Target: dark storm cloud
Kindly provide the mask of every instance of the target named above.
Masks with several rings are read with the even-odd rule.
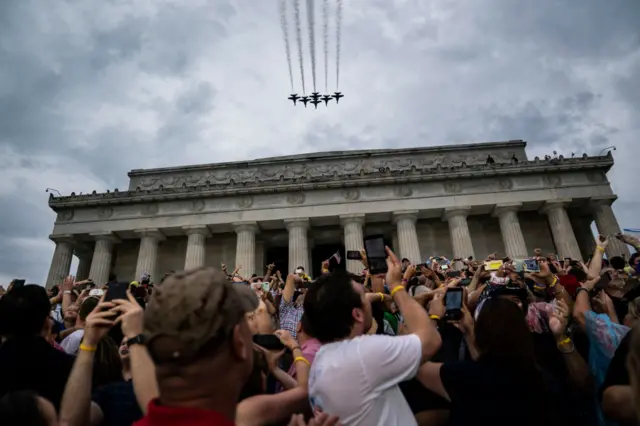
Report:
[[[56,1],[43,6],[40,0],[0,1],[0,155],[5,161],[0,177],[0,280],[26,273],[38,282],[45,278],[54,245],[47,240],[55,215],[47,209],[44,188],[53,187],[64,193],[127,187],[128,169],[243,159],[315,151],[419,146],[488,140],[527,139],[531,156],[554,150],[595,154],[608,145],[617,145],[616,164],[609,177],[620,198],[615,210],[623,226],[640,226],[635,220],[635,185],[629,180],[640,135],[640,3],[630,0],[559,0],[413,1],[372,0],[345,3],[341,81],[346,97],[337,108],[296,109],[281,98],[289,87],[275,1],[238,0],[234,1],[167,0],[140,2],[117,0],[96,2]]]

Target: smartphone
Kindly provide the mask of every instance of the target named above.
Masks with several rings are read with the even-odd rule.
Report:
[[[89,293],[89,296],[92,297],[102,297],[104,293],[105,292],[101,289],[91,289]]]
[[[420,271],[423,268],[427,268],[427,263],[421,263],[416,265],[416,271]]]
[[[463,291],[461,287],[448,288],[445,297],[445,318],[448,320],[458,320],[462,317]]]
[[[274,350],[279,351],[286,348],[277,336],[270,334],[257,334],[253,336],[253,342],[258,345],[268,350]]]
[[[350,250],[346,252],[347,259],[352,260],[360,260],[362,259],[360,251]]]
[[[127,299],[127,295],[126,292],[128,288],[129,283],[125,282],[113,282],[109,284],[105,297],[104,301],[110,301],[118,299]]]
[[[597,291],[605,289],[608,286],[612,279],[611,274],[607,272],[607,273],[603,274],[600,279],[596,284],[594,288]]]
[[[448,277],[456,278],[461,276],[461,271],[448,271],[446,274],[447,278]]]
[[[370,274],[374,275],[386,273],[388,269],[386,262],[387,253],[386,252],[384,239],[382,235],[375,235],[364,238],[364,246],[367,258]]]
[[[472,279],[468,278],[467,278],[460,280],[460,285],[463,286],[467,286],[471,283]]]
[[[12,289],[14,290],[24,286],[26,281],[25,279],[14,279],[13,281],[13,285]]]
[[[493,260],[491,261],[485,261],[484,263],[486,272],[487,271],[497,271],[503,265],[503,261],[501,260]]]
[[[265,291],[265,292],[270,290],[270,283],[268,282],[263,282],[262,285],[262,290]]]
[[[536,259],[526,259],[523,266],[525,271],[530,272],[540,272],[540,267]]]

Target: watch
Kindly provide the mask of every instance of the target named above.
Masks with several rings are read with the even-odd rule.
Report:
[[[136,336],[128,339],[126,341],[127,346],[132,347],[130,346],[137,345],[143,345],[145,344],[145,340],[144,335],[140,334]]]

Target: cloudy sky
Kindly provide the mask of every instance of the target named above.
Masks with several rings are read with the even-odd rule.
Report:
[[[640,227],[635,185],[640,132],[640,1],[629,0],[344,0],[340,89],[347,95],[337,107],[314,110],[295,108],[284,98],[290,91],[277,0],[106,0],[85,2],[77,0],[1,0],[0,11],[0,284],[20,275],[38,283],[45,280],[54,246],[48,239],[55,217],[48,208],[45,188],[52,187],[64,194],[126,187],[128,169],[224,161],[324,150],[423,146],[514,139],[527,139],[529,157],[552,152],[598,154],[602,148],[615,144],[616,165],[608,177],[620,198],[614,207],[622,227]],[[318,35],[318,55],[321,62],[321,39]],[[318,81],[324,78],[319,65]]]

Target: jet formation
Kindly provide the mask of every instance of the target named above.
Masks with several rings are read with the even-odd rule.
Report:
[[[339,103],[339,99],[345,96],[340,92],[335,92],[331,95],[328,94],[322,95],[318,92],[314,92],[309,96],[305,95],[301,97],[296,94],[291,94],[287,99],[292,101],[295,106],[299,100],[306,108],[308,103],[311,103],[317,109],[318,105],[324,102],[327,107],[330,100],[335,99],[337,104]]]

